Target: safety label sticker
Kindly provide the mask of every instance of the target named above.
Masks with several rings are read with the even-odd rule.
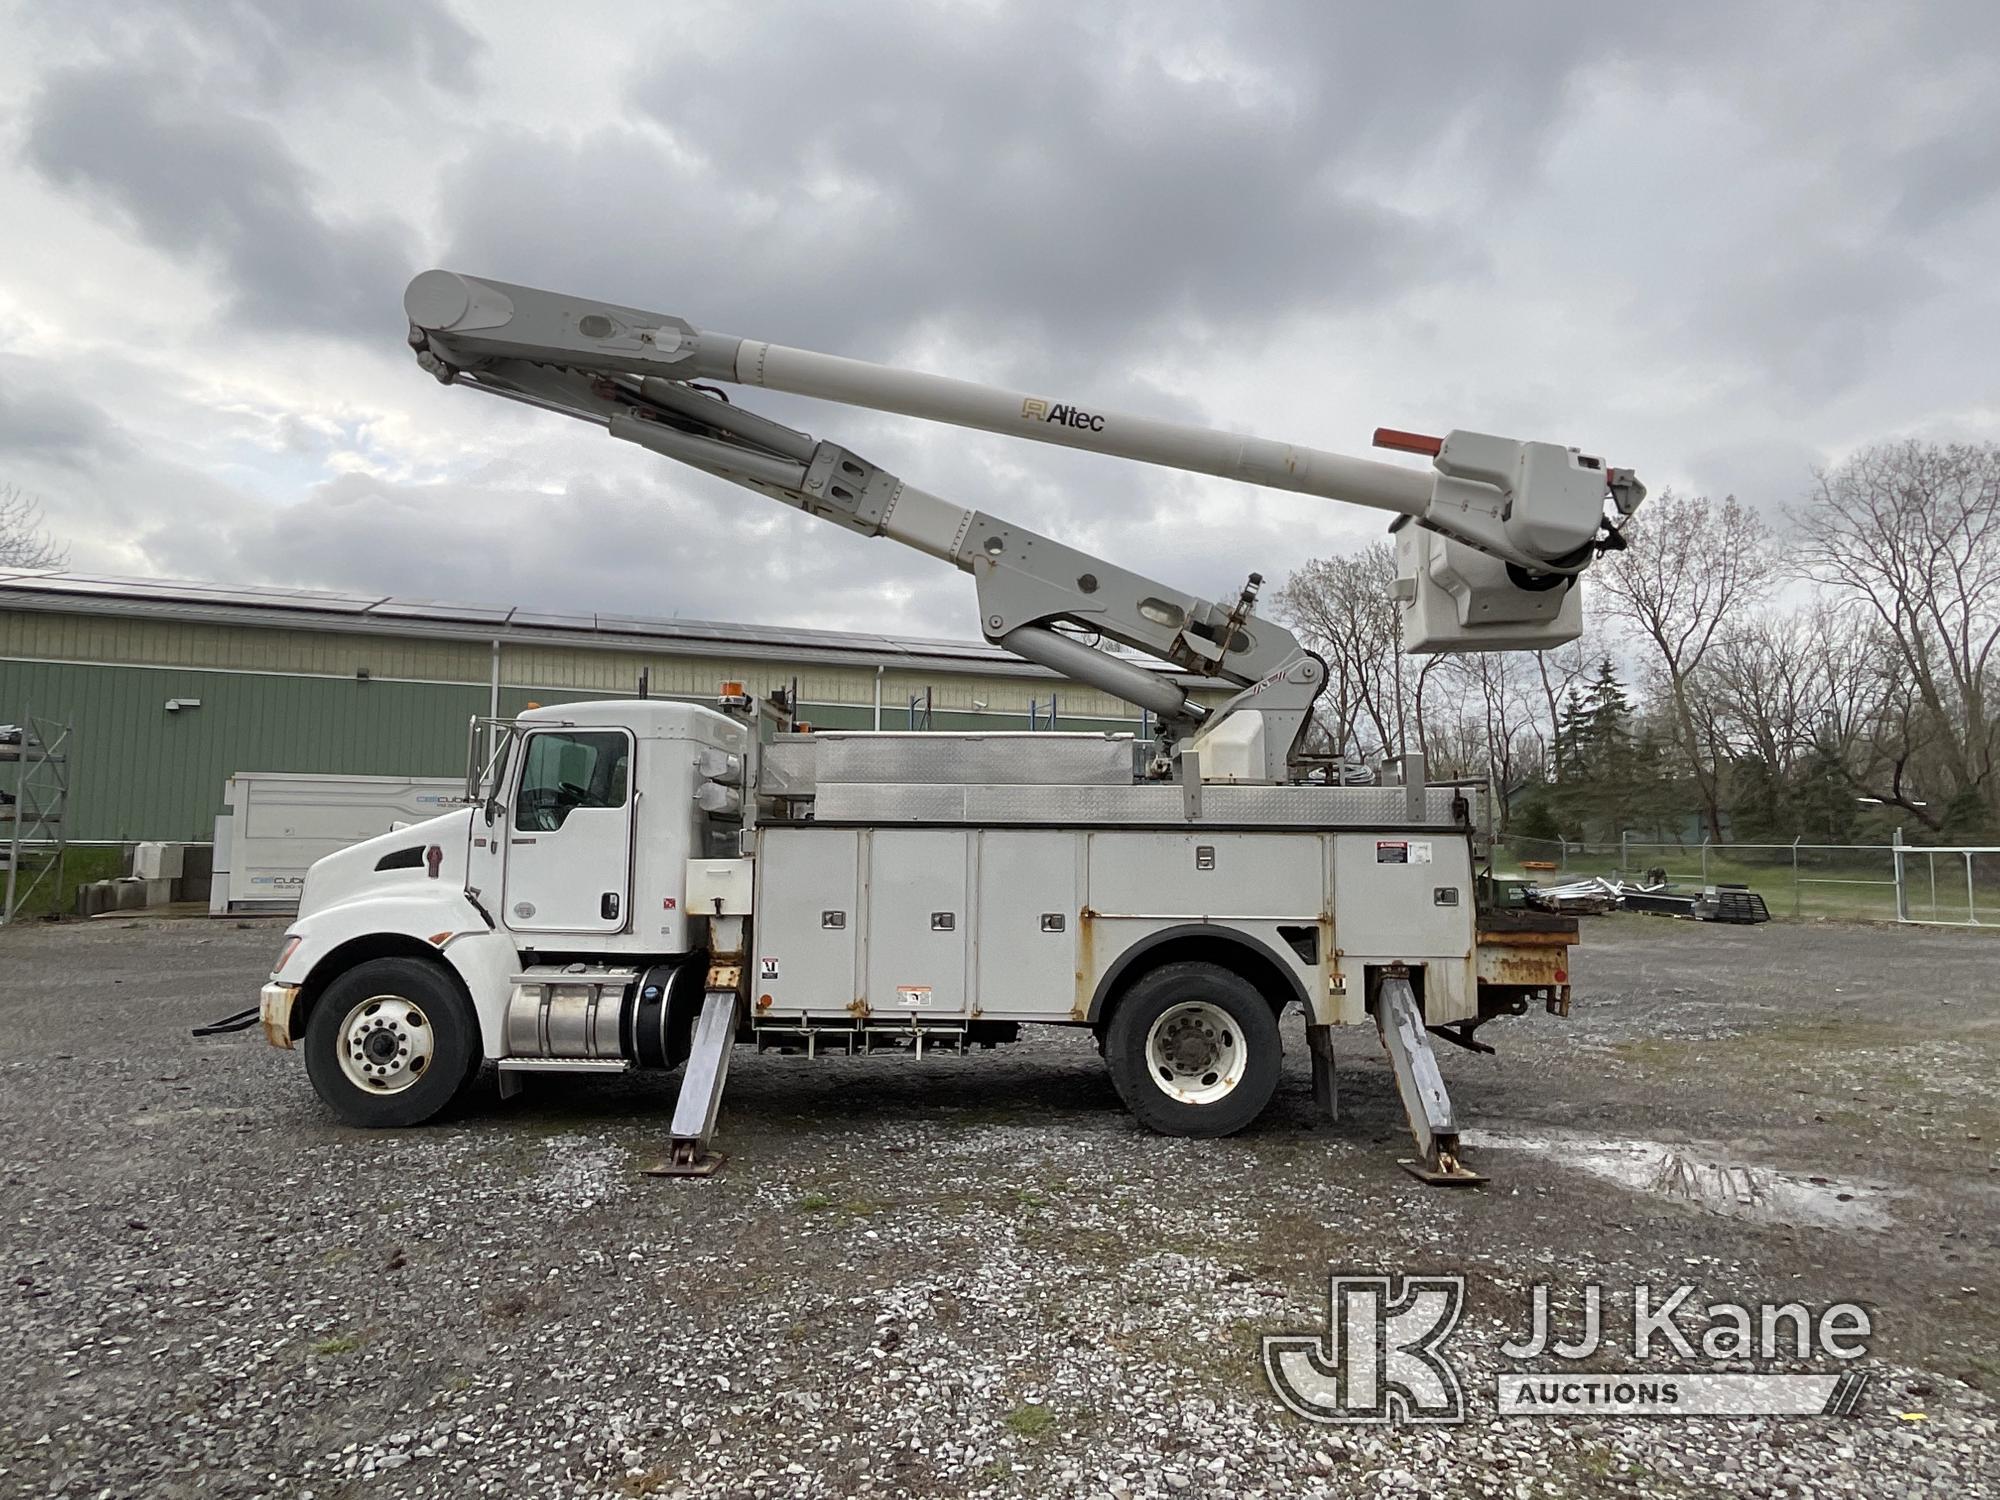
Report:
[[[898,985],[897,990],[899,1005],[912,1009],[927,1008],[932,1004],[932,988],[928,986]]]
[[[759,959],[759,980],[768,981],[779,979],[779,959],[772,957],[765,957]]]

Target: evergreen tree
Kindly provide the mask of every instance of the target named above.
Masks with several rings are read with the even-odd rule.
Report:
[[[1734,760],[1729,767],[1729,812],[1732,835],[1743,842],[1785,843],[1805,832],[1791,793],[1768,760],[1760,755],[1745,755]]]
[[[1843,771],[1837,747],[1823,739],[1794,775],[1788,797],[1798,825],[1792,836],[1825,843],[1851,843],[1857,840],[1861,809],[1851,784]]]

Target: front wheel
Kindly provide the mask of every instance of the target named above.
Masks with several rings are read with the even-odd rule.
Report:
[[[411,958],[381,958],[362,963],[333,980],[315,1002],[305,1033],[305,1060],[308,1073],[319,1097],[346,1123],[373,1128],[409,1127],[429,1120],[453,1102],[476,1076],[482,1053],[472,1009],[452,977],[433,963]]]
[[[1223,1137],[1245,1128],[1261,1114],[1275,1092],[1280,1072],[1281,1044],[1276,1014],[1253,984],[1225,968],[1206,962],[1181,962],[1161,966],[1138,979],[1116,1004],[1103,1046],[1114,1084],[1130,1111],[1141,1123],[1162,1134],[1192,1137]]]

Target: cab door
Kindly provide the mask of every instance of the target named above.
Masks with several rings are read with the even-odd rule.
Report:
[[[503,920],[514,932],[607,933],[624,930],[629,920],[633,802],[631,782],[634,742],[628,730],[609,728],[554,727],[527,732],[521,745],[506,831]]]

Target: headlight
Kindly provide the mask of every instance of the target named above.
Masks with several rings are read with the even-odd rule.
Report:
[[[289,961],[303,941],[302,935],[295,935],[287,938],[279,957],[271,972],[273,978],[280,976]]]

